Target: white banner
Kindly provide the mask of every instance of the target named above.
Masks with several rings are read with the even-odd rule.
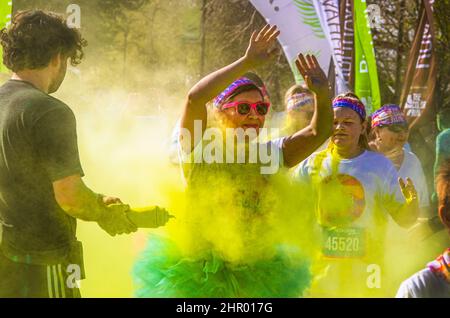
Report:
[[[343,56],[341,24],[339,6],[339,0],[317,0],[313,2],[323,30],[331,48],[333,60],[335,65],[336,77],[336,93],[340,93],[348,91],[349,89],[344,76],[342,68],[343,64]]]
[[[314,7],[313,0],[249,0],[266,20],[269,24],[277,25],[281,33],[279,37],[279,41],[290,64],[295,76],[297,82],[304,82],[297,70],[294,63],[298,53],[308,53],[316,55],[322,68],[327,74],[330,65],[331,55],[330,46],[322,29]]]

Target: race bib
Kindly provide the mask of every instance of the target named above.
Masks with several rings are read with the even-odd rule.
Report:
[[[323,227],[323,246],[322,251],[324,256],[334,258],[360,258],[365,256],[365,244],[366,246],[365,230],[360,228],[331,228]]]

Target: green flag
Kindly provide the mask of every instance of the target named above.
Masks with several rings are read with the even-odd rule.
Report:
[[[366,10],[367,8],[365,0],[354,0],[355,34],[355,92],[361,99],[364,103],[368,114],[371,114],[381,106],[380,94],[376,62],[372,39],[372,36],[368,21]]]
[[[1,29],[7,26],[11,20],[12,8],[12,0],[0,0],[0,29]],[[8,72],[7,68],[3,65],[3,62],[1,62],[0,65],[0,72]],[[4,61],[3,60],[2,55],[2,50],[0,46],[0,57],[1,57],[0,61]]]

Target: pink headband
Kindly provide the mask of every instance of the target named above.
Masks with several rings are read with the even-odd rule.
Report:
[[[408,125],[405,117],[399,106],[394,104],[387,104],[382,107],[373,113],[372,118],[372,128],[380,126],[399,124],[404,125]]]
[[[333,108],[335,108],[344,107],[349,108],[356,112],[360,116],[362,120],[365,120],[366,116],[366,112],[364,104],[357,99],[353,98],[345,97],[336,97],[333,101]]]
[[[228,87],[213,100],[214,107],[218,107],[225,101],[239,88],[245,86],[253,86],[260,91],[261,95],[265,98],[268,97],[267,92],[265,87],[259,87],[256,83],[245,77],[241,77],[228,86]]]
[[[314,105],[314,99],[310,94],[306,93],[298,93],[289,97],[287,101],[287,109],[288,111],[293,110],[297,110],[301,108],[306,105]]]

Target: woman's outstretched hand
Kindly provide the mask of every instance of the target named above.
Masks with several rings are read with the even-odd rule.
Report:
[[[308,89],[315,93],[316,95],[321,96],[330,96],[330,92],[329,83],[327,77],[324,72],[321,68],[315,56],[309,54],[305,56],[303,54],[299,54],[295,62],[298,70],[304,79]]]
[[[274,48],[274,44],[276,41],[280,33],[276,25],[271,26],[268,24],[259,31],[260,32],[254,31],[251,37],[250,42],[245,55],[245,59],[253,66],[255,66],[265,62],[269,60],[274,56],[276,52],[276,48]]]

